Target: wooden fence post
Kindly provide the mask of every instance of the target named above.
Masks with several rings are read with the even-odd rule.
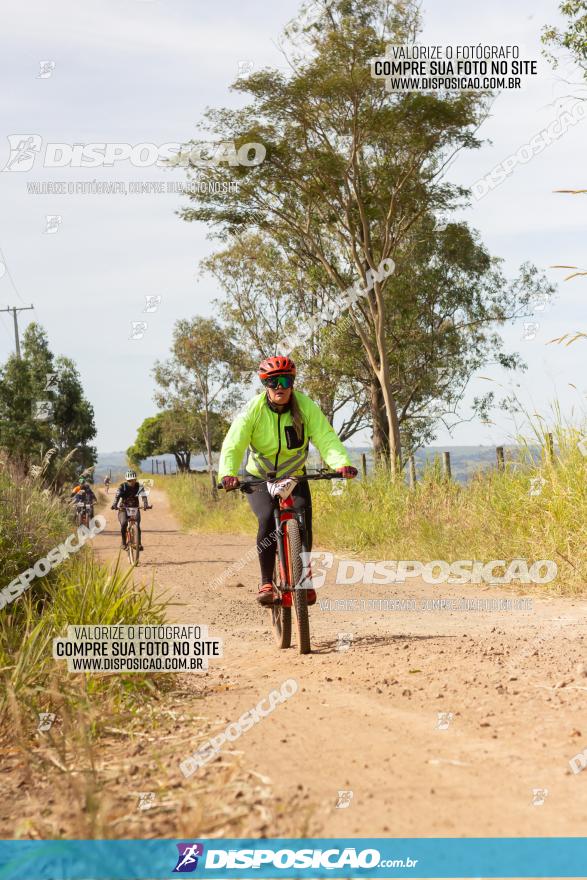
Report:
[[[362,469],[362,475],[364,479],[367,477],[367,465],[366,454],[362,453],[361,457]]]
[[[416,472],[415,459],[413,455],[409,455],[409,484],[411,489],[415,488],[417,481],[417,476]]]
[[[501,471],[505,470],[504,446],[500,446],[496,447],[497,469]]]
[[[163,465],[163,472],[165,476],[166,474],[166,463],[164,459],[162,463]]]
[[[450,456],[450,452],[444,450],[443,455],[443,468],[444,476],[447,480],[451,480],[451,469]]]
[[[548,459],[552,462],[554,458],[554,450],[553,433],[546,433],[547,448],[547,453]]]
[[[157,458],[156,463],[156,473],[159,474],[159,463]]]

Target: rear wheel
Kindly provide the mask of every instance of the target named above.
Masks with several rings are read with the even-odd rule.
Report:
[[[301,583],[303,571],[301,554],[302,546],[299,523],[294,518],[286,522],[285,538],[288,542],[288,554],[289,578],[293,589],[297,623],[299,652],[307,655],[311,650],[307,594],[307,590],[295,588]]]
[[[139,550],[138,527],[134,521],[130,520],[127,529],[127,547],[129,559],[131,565],[138,565],[140,552]]]
[[[291,647],[291,607],[285,607],[280,604],[271,606],[272,623],[275,639],[279,647],[283,649]],[[274,574],[274,583],[278,584],[280,580],[279,569],[279,563],[277,559]]]

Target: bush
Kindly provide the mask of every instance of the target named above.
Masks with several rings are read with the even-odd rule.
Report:
[[[71,706],[108,698],[111,709],[160,683],[162,676],[135,674],[124,676],[74,676],[52,658],[52,640],[74,624],[159,623],[163,621],[165,604],[154,599],[153,588],[136,590],[130,570],[123,572],[116,564],[113,568],[95,563],[90,550],[84,548],[43,577],[36,578],[23,594],[0,610],[0,717],[9,716],[16,726],[22,728],[25,721],[38,723],[37,712],[50,710],[55,701],[69,700]],[[0,584],[2,588],[75,530],[65,503],[41,488],[37,481],[16,476],[5,470],[0,473]]]
[[[526,559],[529,565],[542,558],[556,562],[559,574],[548,588],[573,593],[583,589],[587,580],[587,460],[577,446],[583,431],[558,425],[555,431],[554,448],[557,454],[536,458],[536,451],[524,439],[519,440],[517,460],[507,462],[504,471],[492,470],[478,472],[465,486],[444,480],[438,465],[430,465],[412,492],[402,480],[395,481],[382,469],[363,481],[347,482],[341,495],[333,495],[331,483],[312,483],[314,543],[334,550],[367,555],[374,559],[435,561],[469,559],[480,561]],[[256,520],[238,493],[219,493],[219,501],[213,501],[206,480],[192,475],[168,477],[164,484],[174,508],[184,527],[205,531],[255,534]],[[540,424],[535,422],[535,443],[545,451],[548,443]]]

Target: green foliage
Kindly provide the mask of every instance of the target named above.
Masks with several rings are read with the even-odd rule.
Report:
[[[177,321],[174,329],[171,359],[165,362],[156,364],[154,371],[155,379],[162,390],[156,394],[155,401],[177,415],[179,424],[190,434],[192,442],[204,449],[211,475],[209,480],[215,493],[215,479],[212,473],[212,451],[223,429],[222,418],[240,402],[242,377],[247,368],[248,360],[245,354],[235,343],[235,333],[232,327],[224,328],[215,320],[197,316],[190,320],[184,319]],[[176,430],[176,425],[172,422],[169,430]]]
[[[545,453],[542,463],[536,465],[522,441],[518,460],[507,463],[505,472],[489,471],[478,475],[465,485],[444,481],[438,466],[431,466],[413,492],[401,481],[390,481],[388,475],[381,472],[363,482],[353,482],[341,496],[333,496],[322,486],[313,491],[316,543],[333,549],[360,553],[373,559],[416,559],[424,561],[470,559],[482,560],[524,558],[531,562],[541,559],[553,560],[558,565],[558,577],[548,588],[561,592],[580,592],[587,578],[587,460],[576,446],[582,432],[558,427],[555,436],[556,456],[552,462]],[[537,495],[530,492],[538,477],[545,481]]]
[[[8,716],[16,727],[38,725],[38,710],[49,711],[56,701],[68,700],[73,711],[77,700],[108,700],[110,706],[121,704],[153,687],[152,675],[106,676],[80,676],[84,687],[74,686],[64,666],[52,659],[52,638],[65,633],[66,627],[73,624],[159,623],[164,621],[164,602],[154,597],[153,588],[136,589],[132,579],[132,569],[124,572],[115,564],[112,568],[94,563],[90,550],[83,549],[43,577],[36,578],[23,594],[0,610],[0,717],[5,722]],[[30,478],[20,478],[3,470],[0,474],[0,588],[5,586],[74,531],[64,505]]]
[[[189,471],[191,456],[206,451],[206,440],[204,428],[206,421],[204,413],[183,409],[177,404],[171,409],[167,409],[153,417],[146,418],[139,428],[135,442],[127,451],[127,457],[133,466],[140,467],[140,462],[151,456],[170,454],[175,455],[178,471]],[[212,451],[219,451],[224,436],[230,424],[219,413],[209,412],[210,439]]]
[[[34,562],[62,540],[72,530],[63,501],[42,490],[33,478],[17,479],[0,466],[0,583],[3,587],[30,565],[30,559]]]
[[[54,357],[49,348],[46,332],[38,324],[30,323],[23,336],[21,360],[12,355],[0,370],[0,448],[26,470],[53,448],[55,452],[46,476],[60,485],[75,478],[78,472],[96,462],[96,450],[89,444],[96,434],[93,409],[84,396],[79,375],[73,362],[65,357]],[[46,421],[35,417],[34,407],[38,401],[49,401],[54,413]],[[48,376],[55,376],[49,385]]]
[[[444,560],[450,562],[462,559],[483,560],[525,558],[530,563],[544,559],[556,562],[559,575],[546,589],[564,593],[582,592],[587,576],[587,460],[577,446],[583,432],[559,426],[553,435],[556,454],[552,460],[546,453],[537,464],[524,440],[520,439],[518,459],[507,462],[505,471],[480,472],[464,486],[444,479],[439,461],[432,462],[420,476],[416,489],[411,491],[403,481],[391,480],[386,469],[379,469],[366,480],[348,482],[342,495],[332,495],[330,484],[312,484],[314,545],[372,560]],[[170,477],[163,483],[184,528],[254,535],[257,523],[248,505],[234,493],[221,497],[217,505],[210,505],[210,495],[200,477]],[[537,423],[534,439],[546,450],[546,433]],[[539,478],[544,481],[538,494],[531,494]]]
[[[584,76],[587,75],[587,3],[583,0],[563,0],[559,4],[559,12],[568,19],[565,31],[553,26],[546,26],[542,33],[542,42],[547,48],[544,53],[556,68],[559,62],[557,57],[549,50],[553,48],[567,50],[572,58],[583,70]]]
[[[250,368],[254,371],[259,361],[271,354],[281,353],[280,341],[289,334],[317,320],[320,325],[293,353],[297,369],[296,385],[315,399],[332,424],[341,407],[350,407],[350,412],[337,428],[343,441],[368,425],[366,414],[368,409],[358,376],[368,375],[357,336],[351,331],[341,332],[342,321],[323,321],[325,306],[338,299],[338,290],[324,270],[307,262],[294,253],[288,253],[265,235],[251,233],[239,236],[231,245],[203,262],[203,268],[214,276],[225,292],[225,298],[218,303],[222,317],[235,332],[241,347],[250,353]]]
[[[498,360],[506,369],[518,365],[517,356],[504,353],[495,327],[524,313],[523,279],[535,270],[523,268],[518,279],[509,285],[475,235],[464,223],[435,224],[466,204],[469,191],[445,178],[445,171],[458,151],[480,146],[476,132],[489,110],[488,95],[469,92],[453,95],[386,92],[383,82],[371,76],[370,60],[385,53],[387,44],[415,42],[421,30],[419,3],[390,4],[382,0],[319,0],[303,8],[287,32],[285,50],[293,54],[290,74],[270,68],[238,80],[234,88],[250,98],[244,108],[209,110],[205,125],[220,141],[261,142],[268,152],[256,167],[231,166],[199,168],[197,173],[215,180],[238,179],[239,188],[211,186],[190,194],[192,205],[182,212],[183,219],[211,224],[228,248],[205,264],[226,284],[232,318],[242,320],[234,289],[245,304],[281,287],[286,301],[279,316],[266,308],[256,329],[251,319],[245,326],[256,345],[272,337],[281,322],[293,334],[313,314],[321,321],[325,303],[340,304],[341,293],[353,284],[368,287],[367,273],[392,258],[397,272],[373,283],[373,290],[345,312],[346,327],[335,334],[329,325],[300,345],[293,355],[302,359],[308,390],[318,391],[329,376],[333,393],[321,393],[319,400],[331,419],[342,401],[354,410],[342,433],[348,436],[370,416],[377,454],[386,454],[395,471],[403,448],[429,441],[440,418],[455,411],[470,377],[480,364]],[[245,241],[261,241],[260,263],[254,263],[250,247],[243,253]],[[237,254],[237,279],[229,280],[230,255]],[[484,413],[492,401],[485,397],[477,406]]]
[[[204,475],[188,474],[179,474],[166,478],[157,478],[157,484],[165,489],[172,505],[173,510],[184,529],[205,532],[218,531],[243,534],[255,534],[257,526],[248,504],[240,492],[219,492],[217,501],[211,504],[213,496],[208,483]]]

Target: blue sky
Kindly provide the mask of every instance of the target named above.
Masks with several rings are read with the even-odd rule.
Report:
[[[182,172],[135,168],[126,161],[112,169],[41,169],[0,174],[0,247],[8,270],[0,277],[0,306],[35,303],[36,311],[21,313],[22,330],[32,315],[47,328],[52,349],[76,360],[88,397],[94,403],[101,452],[129,446],[142,419],[155,411],[151,364],[168,353],[173,325],[178,318],[213,313],[212,300],[221,293],[213,281],[199,278],[198,261],[213,250],[204,227],[181,222],[175,214],[183,200],[175,194],[108,195],[102,194],[34,195],[26,191],[31,181],[182,180]],[[241,61],[251,61],[255,68],[284,64],[277,43],[283,25],[295,14],[299,3],[233,2],[214,4],[165,0],[101,0],[100,4],[3,0],[0,166],[8,159],[8,134],[36,133],[46,142],[83,143],[94,142],[151,143],[182,142],[195,135],[204,107],[234,105],[241,99],[228,91]],[[553,189],[582,187],[587,124],[584,119],[465,212],[492,254],[503,257],[505,271],[513,276],[522,262],[532,261],[558,284],[558,297],[535,318],[540,324],[535,340],[524,340],[521,324],[502,331],[508,347],[520,351],[530,368],[514,378],[517,393],[528,408],[548,415],[549,403],[557,396],[568,416],[579,420],[585,404],[585,342],[566,348],[545,343],[558,335],[587,327],[584,303],[587,279],[562,283],[562,272],[548,268],[557,262],[584,265],[584,198],[553,194]],[[491,141],[475,152],[461,155],[450,169],[450,178],[468,186],[528,141],[556,117],[561,97],[582,91],[564,80],[580,78],[570,69],[555,71],[540,57],[539,34],[544,24],[558,21],[556,3],[532,0],[475,4],[461,0],[429,0],[424,5],[424,42],[436,44],[520,44],[526,57],[539,58],[539,74],[522,91],[501,93],[479,135]],[[469,423],[458,426],[451,439],[443,429],[437,443],[500,443],[509,440],[513,427],[508,417],[498,415],[493,426]],[[4,360],[13,347],[11,319],[0,314],[0,360]],[[63,217],[57,235],[44,234],[46,215]],[[146,295],[163,297],[157,313],[143,313]],[[129,339],[132,320],[149,324],[141,340]],[[37,78],[42,59],[56,62],[51,78]],[[467,400],[489,388],[486,380],[476,377]],[[497,383],[508,383],[512,379],[493,369],[480,371]]]

